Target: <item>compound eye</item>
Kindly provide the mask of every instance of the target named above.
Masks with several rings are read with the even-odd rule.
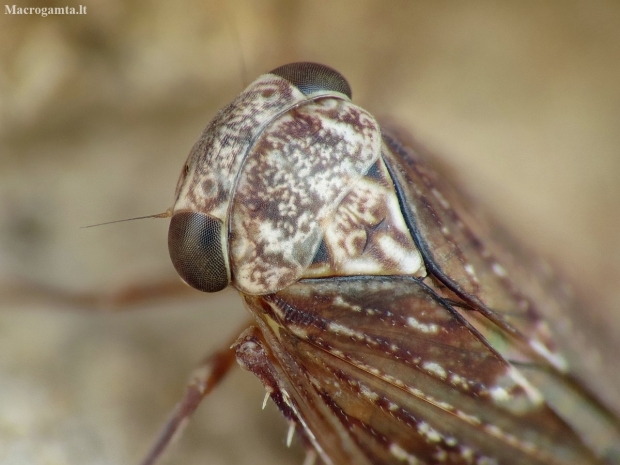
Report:
[[[192,287],[203,292],[214,292],[219,291],[227,287],[229,283],[228,273],[222,243],[222,225],[221,221],[206,214],[186,211],[175,213],[172,217],[169,229],[168,241],[169,253],[174,266],[183,280]]]
[[[285,65],[275,69],[269,73],[285,78],[294,85],[305,95],[309,95],[319,91],[335,91],[347,95],[350,99],[352,95],[350,86],[344,77],[339,73],[331,68],[321,64],[306,62],[299,62]]]

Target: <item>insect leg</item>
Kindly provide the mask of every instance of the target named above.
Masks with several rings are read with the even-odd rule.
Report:
[[[282,370],[277,367],[277,362],[270,353],[268,345],[260,329],[254,326],[247,329],[240,335],[233,347],[235,351],[237,360],[243,369],[251,372],[260,379],[271,399],[289,423],[289,433],[287,439],[287,446],[291,443],[294,432],[300,438],[307,452],[306,461],[311,464],[316,459],[317,455],[321,456],[325,464],[332,465],[333,463],[315,439],[312,431],[300,416],[298,408],[294,399],[294,389],[283,376]],[[298,424],[302,428],[297,428]]]
[[[30,300],[54,303],[57,307],[91,311],[109,311],[130,310],[151,300],[173,297],[191,292],[190,288],[178,279],[166,279],[148,283],[135,283],[123,286],[110,292],[73,292],[25,279],[13,279],[5,283],[0,283],[0,295],[5,299],[21,302]]]
[[[235,352],[231,348],[232,341],[229,342],[221,349],[204,359],[200,366],[195,369],[191,375],[184,396],[176,405],[160,432],[158,437],[140,465],[154,465],[173,441],[179,437],[184,427],[201,402],[223,379],[233,366],[235,361]]]

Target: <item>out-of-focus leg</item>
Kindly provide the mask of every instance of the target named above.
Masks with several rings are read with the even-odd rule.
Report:
[[[183,397],[177,404],[161,430],[159,436],[140,465],[154,465],[163,454],[171,443],[180,435],[184,427],[201,402],[223,379],[232,367],[235,361],[235,353],[231,346],[237,337],[228,342],[226,346],[206,358],[200,366],[193,371]]]

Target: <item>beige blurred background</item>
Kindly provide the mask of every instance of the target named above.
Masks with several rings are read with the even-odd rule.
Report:
[[[620,4],[614,1],[500,2],[495,1],[439,2],[363,0],[301,1],[276,0],[232,1],[83,1],[88,13],[83,16],[0,16],[0,335],[0,464],[136,464],[180,394],[189,372],[205,354],[231,337],[246,317],[234,292],[152,302],[125,313],[85,312],[53,300],[17,291],[9,283],[17,276],[64,290],[113,292],[130,283],[146,283],[174,277],[166,246],[167,220],[146,220],[82,230],[83,225],[164,211],[170,205],[177,176],[191,146],[213,114],[258,75],[290,61],[319,61],[339,69],[350,81],[356,103],[407,128],[454,167],[468,188],[526,243],[548,255],[589,298],[588,317],[606,322],[611,333],[620,334],[620,155]],[[261,412],[262,388],[253,376],[238,370],[206,401],[165,463],[190,464],[259,464],[300,463],[304,454],[284,448],[286,426],[272,406]],[[51,2],[33,1],[18,6],[50,6]]]

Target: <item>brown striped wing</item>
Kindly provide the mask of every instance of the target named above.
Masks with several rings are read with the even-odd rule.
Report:
[[[613,341],[605,339],[605,332],[592,327],[587,308],[574,298],[561,280],[557,279],[547,265],[522,249],[511,237],[476,210],[458,190],[429,166],[423,148],[411,141],[406,146],[385,134],[384,159],[390,170],[400,201],[402,210],[417,245],[422,251],[433,285],[439,288],[446,287],[470,308],[460,312],[505,359],[516,365],[527,378],[544,396],[546,401],[599,455],[607,457],[613,463],[620,463],[620,365],[612,349]]]
[[[421,464],[425,463],[472,464],[569,464],[600,463],[568,425],[553,412],[522,378],[519,372],[501,357],[457,311],[421,282],[411,277],[362,277],[304,280],[277,293],[265,296],[245,296],[246,303],[257,317],[273,364],[278,372],[275,392],[286,397],[295,414],[292,419],[302,424],[324,453],[326,462],[337,464]]]
[[[463,207],[463,198],[450,183],[435,173],[422,156],[418,147],[404,146],[394,138],[385,135],[384,159],[390,170],[405,219],[418,247],[422,251],[429,274],[439,283],[451,290],[471,308],[484,316],[480,324],[485,324],[490,320],[502,327],[508,333],[531,347],[522,349],[561,369],[564,362],[556,351],[555,343],[541,312],[550,302],[548,296],[543,292],[533,296],[530,289],[524,289],[520,274],[521,268],[516,261],[507,255],[505,248],[497,247],[489,240],[493,230],[468,206]]]

